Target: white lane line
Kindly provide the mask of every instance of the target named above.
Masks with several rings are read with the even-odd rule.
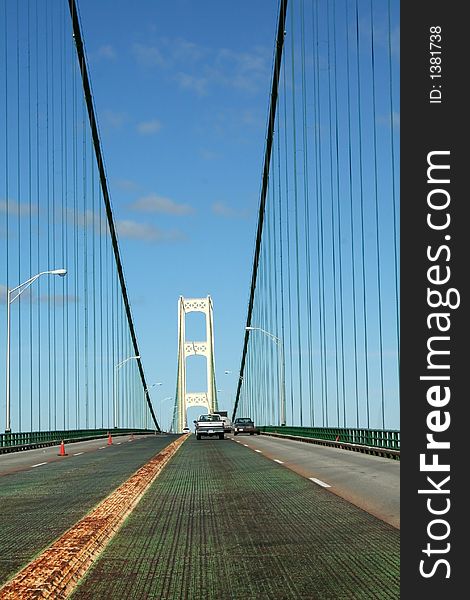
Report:
[[[246,447],[249,447],[249,445],[247,444],[242,444]]]
[[[103,447],[99,447],[99,449],[104,449],[107,447],[105,446],[101,446]]]
[[[73,456],[78,456],[84,453],[85,452],[77,452],[79,453],[74,453]]]
[[[34,465],[33,464],[31,468],[39,467],[40,466],[45,465],[48,463],[46,462],[41,462],[43,463],[39,463]]]
[[[278,459],[274,459],[273,458],[274,462],[276,462],[280,464],[284,464],[284,462]]]
[[[309,479],[314,482],[323,487],[328,488],[332,486],[316,478],[312,477],[309,478]]]
[[[257,449],[255,449],[255,452],[262,453],[262,451]]]
[[[116,446],[117,445],[120,445],[121,443],[122,442],[117,442]]]

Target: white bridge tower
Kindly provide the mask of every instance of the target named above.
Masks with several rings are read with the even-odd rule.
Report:
[[[206,408],[210,413],[218,409],[215,377],[213,315],[213,307],[211,297],[201,298],[184,298],[180,296],[178,303],[178,371],[177,378],[176,409],[173,421],[173,431],[180,432],[187,426],[187,408],[191,406],[200,406]],[[186,387],[186,358],[197,355],[206,356],[207,366],[207,391],[195,392],[188,393]],[[185,337],[185,323],[186,315],[191,312],[201,312],[205,315],[206,327],[206,339],[202,341],[187,341]]]

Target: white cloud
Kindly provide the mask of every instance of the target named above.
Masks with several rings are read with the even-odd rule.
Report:
[[[179,85],[182,89],[186,89],[195,92],[198,96],[203,96],[207,95],[209,81],[207,77],[200,77],[191,75],[187,73],[180,72],[175,75],[175,79]]]
[[[64,217],[72,226],[76,225],[83,228],[93,229],[95,233],[104,235],[108,233],[108,224],[106,215],[103,213],[99,214],[89,209],[84,212],[82,211],[75,211],[71,208],[67,208],[64,212]]]
[[[118,238],[124,238],[137,239],[152,242],[180,241],[185,239],[185,234],[177,230],[161,230],[150,224],[146,223],[141,223],[131,220],[124,220],[115,221],[115,228]],[[73,209],[68,209],[65,213],[67,220],[73,225],[93,230],[98,235],[109,235],[108,225],[106,216],[103,213],[100,220],[100,215],[89,210],[84,213],[80,211],[74,214]]]
[[[111,45],[107,44],[109,45],[102,45],[98,50],[96,54],[100,58],[111,60],[114,60],[116,57],[116,53],[114,49]]]
[[[263,86],[269,77],[269,55],[263,48],[256,48],[251,52],[243,52],[239,53],[226,49],[221,49],[218,53],[215,62],[217,71],[214,75],[222,84],[239,89],[251,92],[256,92]]]
[[[108,127],[112,129],[119,129],[126,122],[127,118],[126,113],[116,112],[108,109],[102,112],[104,124]]]
[[[8,288],[5,284],[0,284],[0,303],[5,304],[7,303]],[[28,287],[21,294],[17,301],[24,300],[28,298],[33,298],[34,301],[33,293],[34,293],[32,289]],[[12,284],[10,288],[11,289],[17,286],[19,282],[18,283]],[[16,297],[14,291],[13,295],[14,299]]]
[[[26,217],[29,216],[30,212],[33,214],[37,213],[37,204],[31,204],[31,208],[27,202],[22,203],[15,200],[9,199],[8,202],[3,198],[0,202],[0,212],[7,213],[12,216]]]
[[[132,209],[141,212],[166,214],[179,216],[189,214],[193,212],[193,208],[188,204],[181,204],[174,201],[169,198],[153,194],[142,197],[135,201],[131,206]]]
[[[52,295],[42,295],[38,298],[40,302],[50,302],[57,306],[63,306],[69,303],[74,304],[79,302],[79,296],[69,294],[69,295],[58,294]]]
[[[160,242],[164,242],[181,241],[185,239],[185,235],[181,232],[176,230],[168,231],[161,230],[152,225],[137,222],[129,220],[121,220],[116,222],[116,228],[118,236],[125,238],[136,239],[144,241],[157,243]]]
[[[171,54],[174,61],[180,61],[186,64],[189,62],[195,62],[199,61],[207,55],[208,51],[207,49],[193,42],[188,41],[181,38],[176,39],[169,42],[171,46]]]
[[[235,52],[227,48],[211,49],[181,38],[160,38],[156,45],[134,44],[132,51],[138,63],[146,67],[172,68],[174,79],[180,88],[204,96],[208,94],[212,86],[229,87],[251,93],[265,89],[269,82],[271,62],[271,51],[265,48],[257,47],[245,52]]]
[[[391,122],[394,128],[399,128],[400,126],[400,113],[396,111],[392,111],[392,119],[390,119],[390,112],[386,115],[378,115],[377,118],[377,123],[383,125],[385,125],[389,127]]]
[[[18,300],[19,301],[29,299],[34,303],[40,302],[41,303],[50,302],[56,305],[61,306],[67,303],[76,303],[79,301],[79,297],[74,295],[70,295],[56,294],[52,295],[42,294],[40,296],[36,296],[35,290],[31,288],[27,288],[21,295]],[[6,304],[7,300],[7,286],[0,283],[0,304]]]
[[[154,46],[150,46],[141,44],[134,44],[132,48],[132,52],[136,59],[139,64],[146,67],[165,66],[166,62],[162,54],[158,48]]]
[[[120,189],[127,192],[135,192],[139,191],[140,187],[137,183],[131,180],[127,179],[119,179],[114,181],[115,185]]]
[[[226,218],[247,218],[248,214],[248,210],[237,210],[229,206],[223,202],[218,202],[212,203],[212,212],[218,216]]]
[[[137,130],[140,134],[144,135],[148,135],[156,133],[161,130],[161,123],[158,119],[151,120],[142,122],[137,125]]]

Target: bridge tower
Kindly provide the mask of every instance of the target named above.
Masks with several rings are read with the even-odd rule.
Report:
[[[180,296],[178,303],[178,362],[177,385],[175,418],[173,424],[173,429],[180,433],[187,425],[187,408],[191,406],[201,406],[212,412],[218,409],[215,376],[214,350],[213,307],[211,297],[201,298],[185,298]],[[186,358],[198,355],[206,356],[207,367],[207,391],[195,392],[188,393],[186,387]],[[186,315],[191,312],[201,312],[205,315],[206,329],[206,341],[187,341],[185,335],[185,323]]]

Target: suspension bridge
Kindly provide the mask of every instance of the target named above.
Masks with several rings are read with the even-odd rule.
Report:
[[[2,7],[0,118],[3,141],[0,148],[0,365],[0,388],[6,391],[0,411],[0,469],[1,523],[0,598],[33,598],[38,589],[48,598],[399,598],[399,361],[400,351],[399,268],[399,2],[371,0],[280,0],[274,48],[256,231],[243,339],[231,420],[249,415],[261,429],[260,437],[198,443],[185,433],[189,407],[211,412],[219,409],[216,376],[217,336],[212,315],[218,308],[212,297],[175,299],[178,346],[174,372],[175,387],[170,424],[164,428],[161,410],[153,405],[125,274],[127,268],[119,243],[119,227],[113,211],[102,140],[92,94],[93,71],[88,64],[76,0],[53,2],[5,0]],[[187,390],[186,362],[194,356],[205,356],[207,389]],[[189,312],[204,313],[206,339],[186,340],[185,319]]]

